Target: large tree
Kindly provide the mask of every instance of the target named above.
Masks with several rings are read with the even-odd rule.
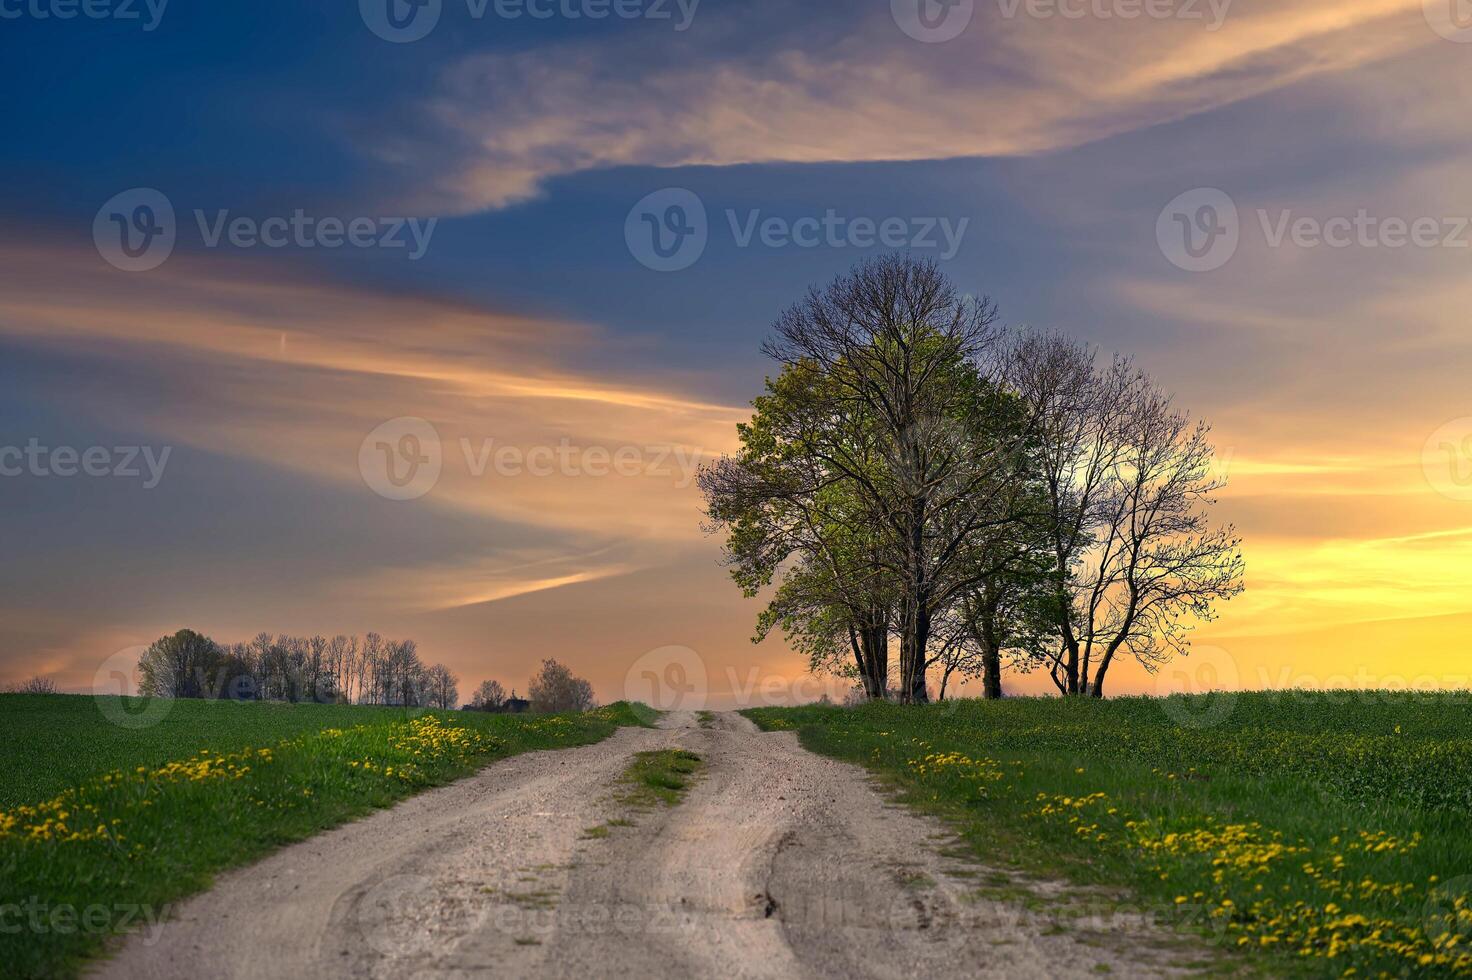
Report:
[[[1212,618],[1214,602],[1230,599],[1242,590],[1243,562],[1232,527],[1212,525],[1206,511],[1223,482],[1215,468],[1207,427],[1173,406],[1171,398],[1126,359],[1118,358],[1101,370],[1093,349],[1055,333],[1023,336],[1012,349],[1010,380],[1039,426],[1039,466],[1047,503],[1045,526],[1051,543],[1053,564],[1048,606],[1055,630],[1033,649],[1061,693],[1102,696],[1107,672],[1120,654],[1132,656],[1150,671],[1186,647],[1191,625]]]
[[[832,649],[848,634],[867,689],[877,694],[876,666],[892,634],[899,642],[899,699],[924,702],[932,625],[940,614],[992,572],[975,562],[975,542],[1015,524],[1025,497],[1026,421],[1022,404],[1001,384],[996,310],[988,300],[961,295],[931,261],[888,255],[862,264],[782,313],[764,350],[782,364],[782,372],[755,403],[756,416],[742,431],[742,453],[711,468],[703,483],[714,524],[730,529],[728,544],[737,579],[750,594],[765,584],[784,562],[797,560],[797,577],[785,580],[767,616]]]

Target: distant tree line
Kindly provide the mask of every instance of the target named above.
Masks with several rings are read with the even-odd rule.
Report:
[[[20,683],[8,685],[3,693],[34,694],[54,694],[59,693],[55,681],[50,678],[38,675]]]
[[[704,468],[700,476],[711,530],[724,532],[731,576],[749,597],[776,586],[757,623],[757,641],[779,628],[814,668],[854,675],[868,697],[925,702],[958,677],[981,677],[986,697],[1000,697],[1002,669],[1044,670],[1062,694],[1102,696],[1108,670],[1127,656],[1152,670],[1186,648],[1189,629],[1242,589],[1243,562],[1232,527],[1212,525],[1205,512],[1221,484],[1205,424],[1193,419],[1126,357],[1101,362],[1095,350],[1062,334],[1003,331],[989,299],[960,293],[931,261],[889,255],[863,263],[782,313],[764,349],[781,367],[738,430],[741,450]]]
[[[340,702],[373,705],[450,708],[458,707],[457,677],[442,664],[425,665],[413,640],[389,640],[372,631],[364,636],[306,637],[261,633],[248,642],[221,644],[192,630],[183,629],[153,642],[140,657],[141,691],[146,696],[248,700]]]
[[[553,659],[546,659],[530,681],[527,699],[518,698],[514,691],[508,696],[502,684],[494,679],[485,681],[478,687],[467,707],[473,710],[496,712],[512,710],[527,710],[537,713],[553,713],[586,711],[596,707],[592,687],[587,680],[574,676],[568,668]]]
[[[412,640],[393,641],[371,632],[364,636],[304,637],[261,633],[247,643],[221,644],[191,629],[182,629],[151,644],[139,658],[140,694],[156,697],[339,703],[452,709],[459,706],[458,678],[444,665],[424,665]],[[498,680],[482,682],[466,708],[500,712],[512,704],[537,713],[584,711],[595,707],[591,684],[557,661],[548,658],[530,680],[527,699],[508,696]],[[31,684],[30,689],[43,694],[42,685]]]

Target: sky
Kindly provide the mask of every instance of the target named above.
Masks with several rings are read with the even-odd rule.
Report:
[[[722,0],[252,0],[0,0],[0,81],[6,83],[0,185],[0,685],[46,674],[67,690],[92,691],[114,658],[186,625],[227,643],[260,633],[378,633],[415,639],[425,660],[450,665],[465,694],[489,677],[518,690],[545,656],[569,662],[608,701],[683,678],[714,706],[809,700],[823,690],[778,638],[750,643],[759,602],[743,598],[721,566],[721,539],[703,529],[695,466],[736,447],[735,428],[772,369],[759,350],[779,310],[859,260],[893,248],[935,258],[963,291],[995,299],[1008,325],[1059,329],[1135,360],[1212,429],[1229,482],[1212,512],[1242,534],[1247,590],[1197,631],[1195,654],[1152,676],[1129,664],[1110,674],[1114,693],[1226,687],[1467,686],[1472,632],[1472,192],[1472,8],[1453,0],[870,0],[827,4]],[[1041,676],[1008,676],[1012,692],[1046,692]]]

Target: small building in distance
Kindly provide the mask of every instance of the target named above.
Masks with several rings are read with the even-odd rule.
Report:
[[[530,707],[530,700],[519,698],[513,689],[511,696],[507,698],[498,706],[492,707],[488,706],[483,707],[472,704],[463,704],[461,711],[485,711],[491,713],[510,713],[514,714],[527,712]]]

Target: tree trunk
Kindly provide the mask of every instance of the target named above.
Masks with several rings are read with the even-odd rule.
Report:
[[[999,651],[993,648],[989,648],[983,651],[983,695],[985,699],[993,700],[1002,698],[1000,659]]]
[[[1070,638],[1065,642],[1066,652],[1064,667],[1064,673],[1066,688],[1066,694],[1073,695],[1083,693],[1080,681],[1080,656],[1078,644]]]
[[[923,602],[915,602],[908,605],[902,618],[901,655],[901,681],[900,700],[905,703],[924,704],[929,700],[925,684],[925,653],[930,631],[930,615]]]
[[[889,632],[888,623],[881,617],[877,622],[870,625],[860,633],[860,644],[866,648],[866,658],[868,670],[864,680],[867,695],[872,699],[882,699],[888,696],[888,653]]]
[[[983,606],[980,627],[982,646],[983,678],[983,698],[988,699],[998,699],[1002,698],[1000,654],[1000,642],[997,635],[996,624],[996,603],[989,603]]]

